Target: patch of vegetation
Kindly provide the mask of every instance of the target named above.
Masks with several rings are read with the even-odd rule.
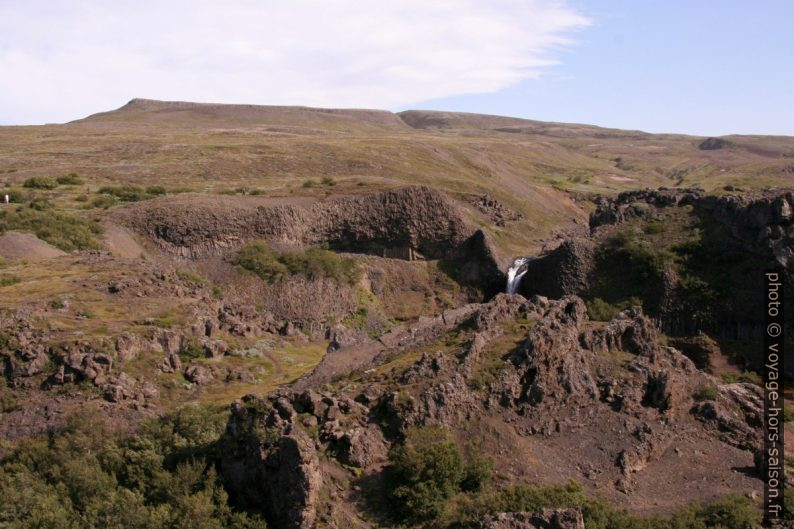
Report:
[[[788,406],[787,408],[784,403],[784,405],[783,418],[784,422],[794,422],[794,407]]]
[[[134,202],[152,198],[152,195],[140,187],[133,185],[122,185],[120,186],[106,186],[99,189],[99,193],[112,196],[123,202]]]
[[[158,314],[150,320],[150,323],[159,327],[165,328],[169,328],[173,326],[177,323],[178,317],[177,313],[172,309],[166,309]]]
[[[698,389],[694,392],[693,397],[696,401],[712,401],[716,400],[718,396],[718,392],[717,388],[713,385],[704,383],[698,387]]]
[[[57,184],[62,185],[80,185],[84,184],[84,180],[76,173],[72,172],[66,175],[60,176],[56,179]]]
[[[13,394],[2,392],[0,392],[0,413],[9,413],[17,410],[21,408],[18,401]]]
[[[757,385],[762,385],[762,378],[757,373],[750,371],[744,371],[739,373],[722,373],[719,375],[722,382],[727,384],[736,383],[749,383]]]
[[[196,359],[205,357],[206,355],[203,347],[198,341],[194,340],[190,340],[183,346],[179,353],[179,355],[183,361],[188,361]]]
[[[260,516],[236,510],[231,506],[216,469],[219,459],[217,440],[224,428],[225,416],[191,405],[166,417],[147,420],[136,435],[125,439],[116,435],[94,415],[87,412],[72,416],[63,430],[53,435],[21,444],[0,462],[0,523],[9,528],[35,527],[62,528],[139,528],[265,529],[266,524]]]
[[[587,529],[724,529],[729,527],[733,529],[753,529],[761,521],[761,513],[748,498],[737,495],[731,495],[705,506],[695,503],[680,509],[668,517],[659,516],[643,517],[634,516],[613,507],[601,498],[589,496],[580,485],[574,482],[568,484],[544,487],[532,485],[515,485],[476,494],[462,494],[455,498],[447,512],[440,519],[439,527],[453,528],[477,528],[482,517],[488,514],[492,515],[501,512],[536,512],[546,508],[575,508],[581,510]]]
[[[100,195],[91,200],[91,207],[96,208],[107,209],[117,204],[118,200],[115,196],[109,195]]]
[[[32,208],[18,207],[14,210],[6,210],[0,211],[0,233],[12,230],[32,232],[39,238],[65,251],[92,249],[101,248],[95,237],[102,231],[98,223],[74,215],[56,211],[52,209],[39,210]]]
[[[16,276],[0,276],[0,288],[9,286],[20,283],[21,279]]]
[[[435,519],[444,513],[448,501],[456,494],[463,490],[479,490],[490,478],[492,463],[481,456],[467,462],[449,432],[439,426],[427,426],[409,431],[403,443],[395,446],[389,454],[391,465],[390,495],[398,507],[398,517],[410,522],[419,523]]]
[[[302,183],[302,187],[305,188],[312,188],[317,186],[317,182],[311,179],[307,179]]]
[[[9,195],[9,202],[13,204],[19,204],[27,202],[36,197],[32,192],[19,189],[15,189],[6,189],[0,192],[0,196],[3,195]]]
[[[36,189],[50,190],[58,187],[58,183],[55,179],[48,177],[38,176],[40,177],[31,177],[24,181],[23,186],[27,188]]]
[[[189,269],[177,268],[175,271],[175,273],[179,279],[201,285],[207,284],[207,280],[204,276],[199,273]]]
[[[586,304],[589,318],[594,321],[603,321],[607,322],[612,320],[622,311],[633,306],[642,306],[642,300],[635,296],[633,296],[628,299],[623,300],[615,304],[609,303],[600,298],[596,298],[591,300],[586,301]]]
[[[336,182],[334,178],[329,176],[324,176],[321,180],[322,185],[329,186],[335,186]]]
[[[167,190],[163,186],[157,185],[148,186],[145,190],[145,194],[152,196],[159,196],[167,194]]]
[[[340,256],[333,252],[318,248],[312,248],[305,250],[282,252],[276,252],[270,249],[265,241],[256,241],[247,244],[242,247],[233,263],[252,272],[264,280],[273,283],[280,281],[289,275],[301,275],[311,279],[329,278],[342,282],[353,284],[357,283],[361,276],[361,269],[353,258]]]

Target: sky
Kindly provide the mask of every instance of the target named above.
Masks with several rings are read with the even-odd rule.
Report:
[[[412,108],[476,112],[658,132],[679,132],[707,136],[733,133],[794,135],[794,2],[787,0],[567,0],[247,0],[114,0],[0,0],[0,125],[63,122],[119,107],[134,97],[168,100],[336,107],[380,108],[397,111]]]

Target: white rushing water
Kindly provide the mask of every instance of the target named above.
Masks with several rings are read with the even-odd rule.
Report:
[[[533,258],[527,257],[522,257],[515,260],[512,266],[508,269],[506,291],[509,294],[515,294],[522,278],[528,269],[524,265]]]

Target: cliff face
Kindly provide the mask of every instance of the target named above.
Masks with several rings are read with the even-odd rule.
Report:
[[[425,187],[413,187],[361,196],[345,196],[318,202],[294,204],[274,204],[265,200],[260,206],[253,202],[240,203],[218,201],[214,203],[199,200],[187,201],[164,199],[133,206],[118,213],[116,217],[168,253],[194,258],[225,254],[246,240],[264,239],[277,243],[296,245],[326,244],[337,250],[382,253],[385,249],[410,247],[429,258],[451,257],[462,243],[474,233],[452,201],[441,192]]]
[[[529,263],[519,291],[525,295],[540,294],[555,297],[574,294],[593,300],[599,298],[618,304],[639,296],[647,313],[659,320],[663,330],[670,335],[693,335],[701,331],[726,339],[759,340],[763,331],[763,271],[767,268],[782,269],[790,289],[794,277],[794,209],[791,191],[771,191],[746,195],[707,196],[700,190],[659,189],[623,193],[614,198],[598,198],[590,220],[590,236],[567,239],[557,247]],[[794,311],[794,298],[787,296],[787,311]]]
[[[246,241],[263,239],[277,245],[290,246],[325,245],[334,250],[391,257],[440,259],[459,262],[459,276],[463,282],[481,287],[486,293],[493,294],[502,289],[504,279],[497,250],[485,233],[470,226],[453,200],[440,191],[420,186],[358,196],[344,196],[317,202],[283,202],[223,199],[210,202],[193,198],[187,200],[171,199],[154,200],[125,208],[114,213],[114,221],[132,228],[165,253],[184,258],[199,259],[230,254]]]

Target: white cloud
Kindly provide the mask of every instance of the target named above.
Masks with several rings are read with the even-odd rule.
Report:
[[[569,32],[588,24],[588,20],[561,1],[549,0],[239,0],[223,2],[204,0],[146,1],[56,0],[0,0],[0,123],[36,123],[68,120],[119,106],[132,97],[178,100],[341,107],[393,108],[444,96],[497,91],[522,79],[537,77],[545,66],[554,63],[553,50],[568,43]]]

